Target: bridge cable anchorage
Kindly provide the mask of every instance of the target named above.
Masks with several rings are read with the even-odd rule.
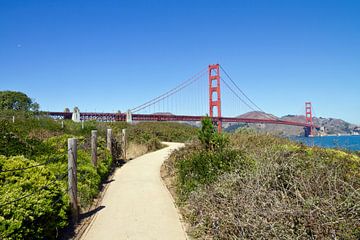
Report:
[[[173,95],[181,90],[195,82],[206,73],[207,73],[207,68],[204,68],[199,72],[195,74],[191,77],[177,86],[155,98],[152,99],[130,110],[132,112],[137,112],[152,105],[161,101],[166,98]]]
[[[256,104],[246,95],[244,91],[241,90],[241,89],[236,83],[225,70],[220,64],[221,71],[222,70],[232,83],[243,96],[256,108],[262,113],[264,113],[265,117],[271,119],[277,119],[279,118],[275,117],[270,116]],[[245,103],[248,107],[254,111],[258,111],[256,110]],[[236,94],[238,98],[240,97]],[[240,101],[244,102],[243,100]],[[225,80],[223,79],[222,79],[223,81]],[[232,90],[231,91],[234,93]]]

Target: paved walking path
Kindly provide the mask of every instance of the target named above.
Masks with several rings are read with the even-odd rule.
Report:
[[[171,151],[184,145],[177,143],[167,143],[168,147],[155,152],[149,153],[135,159],[127,163],[115,172],[114,178],[107,190],[102,203],[103,208],[97,212],[94,219],[81,239],[86,240],[121,239],[136,239],[143,240],[150,239],[159,240],[164,239],[168,240],[187,239],[186,234],[179,219],[179,215],[176,209],[171,196],[166,187],[163,183],[160,176],[160,167]]]

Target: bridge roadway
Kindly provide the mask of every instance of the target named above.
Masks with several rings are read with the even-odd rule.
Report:
[[[200,121],[204,116],[173,115],[160,114],[132,114],[132,121],[174,121],[178,122],[185,121]],[[247,118],[225,117],[221,117],[220,120],[223,122],[233,122],[252,123],[275,124],[279,124],[284,125],[304,127],[308,128],[313,127],[318,129],[318,126],[312,126],[308,123],[304,123],[291,121],[287,121],[276,119],[270,119],[272,118],[264,119]],[[117,121],[126,121],[127,117],[126,113],[101,113],[85,112],[81,112],[79,117],[83,120],[92,120],[108,122]],[[57,118],[71,119],[72,113],[70,112],[48,112],[48,115]],[[220,119],[214,116],[213,120],[216,121]]]

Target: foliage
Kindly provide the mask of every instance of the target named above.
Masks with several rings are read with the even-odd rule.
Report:
[[[0,91],[0,111],[5,110],[27,111],[33,110],[34,111],[38,111],[39,109],[39,104],[35,102],[34,102],[25,94],[21,92],[11,91]]]
[[[106,179],[112,166],[112,159],[109,152],[105,147],[105,139],[102,137],[98,137],[98,157],[99,161],[96,169],[91,162],[91,156],[89,146],[89,139],[82,137],[77,137],[78,141],[77,163],[78,173],[78,188],[81,207],[85,208],[89,205],[94,197],[98,194],[101,181]],[[61,136],[53,137],[45,141],[48,145],[53,147],[53,151],[51,157],[53,159],[58,159],[50,163],[49,168],[58,175],[61,175],[67,172],[67,139],[73,137],[70,135],[63,135]]]
[[[219,134],[214,127],[212,123],[211,118],[207,117],[206,117],[201,120],[202,126],[200,130],[199,128],[198,134],[198,138],[206,150],[211,150],[220,151],[226,147],[228,143],[228,140],[225,134]]]
[[[5,232],[0,238],[4,238],[11,233],[10,239],[44,239],[52,239],[56,237],[57,232],[67,224],[68,212],[61,210],[61,215],[56,208],[67,209],[68,205],[67,190],[67,139],[74,136],[65,133],[70,132],[83,135],[77,135],[78,143],[78,190],[81,207],[86,207],[91,203],[93,198],[98,194],[101,182],[107,178],[112,166],[112,159],[106,146],[104,137],[98,136],[98,168],[93,167],[90,160],[90,133],[92,125],[88,123],[86,128],[82,129],[74,124],[69,122],[63,130],[60,124],[48,118],[43,118],[19,117],[14,123],[1,119],[0,134],[4,137],[0,138],[0,153],[7,156],[18,155],[24,155],[33,160],[25,159],[21,157],[11,157],[6,161],[20,159],[27,164],[34,165],[50,161],[46,166],[13,173],[0,173],[0,177],[6,176],[5,180],[1,183],[3,187],[1,192],[0,203],[25,195],[29,192],[36,191],[36,197],[31,196],[27,197],[13,205],[2,220],[0,232]],[[57,187],[60,193],[41,190],[47,177],[52,180],[51,184]],[[28,191],[21,191],[20,186],[24,180],[27,184]],[[35,174],[40,168],[48,175],[39,177]],[[14,161],[14,165],[9,166],[14,168],[21,165]],[[33,173],[34,180],[26,181]],[[54,176],[62,177],[57,182]],[[45,204],[43,209],[41,204]],[[4,162],[5,157],[1,158]],[[62,197],[59,201],[58,196]]]
[[[2,187],[0,189],[0,238],[9,239],[54,239],[56,236],[56,229],[64,227],[67,223],[67,198],[65,191],[57,181],[53,173],[43,166],[36,168],[32,168],[24,171],[8,172],[0,172],[0,182]],[[37,163],[20,156],[16,157],[10,157],[0,156],[0,171],[22,168],[36,165]]]
[[[205,117],[207,118],[202,119],[201,124],[202,122],[202,126],[198,133],[198,137],[201,142],[207,150],[211,149],[211,144],[213,137],[215,133],[215,129],[209,117]]]
[[[225,172],[229,172],[235,169],[235,168],[239,171],[244,168],[252,167],[252,162],[239,153],[230,149],[226,149],[222,151],[206,151],[202,150],[191,154],[186,158],[184,158],[176,162],[175,168],[177,169],[177,175],[178,179],[177,182],[179,191],[178,192],[180,198],[184,200],[188,198],[189,194],[200,186],[205,184],[209,184],[216,180],[219,175]]]
[[[114,130],[115,134],[120,135],[122,129],[127,128],[128,141],[143,145],[145,145],[149,151],[160,149],[162,146],[160,142],[162,141],[183,142],[190,140],[196,135],[196,128],[189,125],[177,123],[159,122],[142,122],[131,125],[121,122],[110,123],[111,128]]]
[[[186,199],[190,193],[200,186],[215,181],[220,174],[234,170],[236,167],[238,171],[244,168],[251,168],[252,163],[250,159],[246,158],[242,153],[228,148],[228,140],[226,136],[222,134],[216,133],[211,121],[209,117],[202,120],[202,128],[199,130],[198,135],[199,140],[202,144],[202,148],[198,146],[198,149],[187,154],[186,157],[178,158],[175,163],[175,167],[177,170],[177,174],[178,194],[181,199]]]
[[[19,155],[24,155],[30,157],[45,153],[49,150],[46,145],[39,140],[34,138],[23,137],[21,132],[18,132],[14,125],[4,120],[0,120],[0,136],[2,136],[0,139],[0,155],[10,156]]]
[[[176,140],[187,139],[194,135],[195,128],[179,124],[165,124],[150,123],[131,125],[122,122],[110,123],[101,123],[93,121],[86,121],[83,128],[81,123],[75,123],[69,120],[63,120],[63,127],[60,121],[49,118],[45,115],[29,112],[8,110],[0,112],[0,156],[0,169],[14,168],[46,163],[47,165],[23,171],[8,173],[0,173],[1,187],[0,194],[0,239],[50,239],[57,238],[57,232],[66,225],[69,215],[68,208],[69,202],[66,191],[67,187],[67,139],[73,137],[78,138],[78,157],[77,161],[78,173],[78,196],[81,208],[85,209],[91,204],[93,199],[98,193],[102,182],[106,180],[113,167],[113,159],[106,147],[105,133],[107,128],[112,128],[115,136],[112,146],[115,159],[118,159],[121,155],[120,133],[123,128],[128,128],[128,137],[130,141],[139,142],[147,146],[149,151],[155,150],[162,147],[160,140],[170,140],[176,135]],[[98,129],[98,163],[96,167],[92,166],[91,159],[90,138],[92,129]],[[3,208],[1,204],[32,192],[36,194],[24,198]],[[11,121],[15,115],[15,122]]]
[[[171,159],[174,171],[178,196],[185,217],[190,224],[190,233],[193,237],[203,239],[360,239],[360,158],[357,154],[347,153],[340,150],[313,148],[268,135],[263,135],[251,132],[242,132],[230,136],[228,148],[240,155],[243,160],[249,159],[250,165],[232,164],[233,157],[213,159],[217,153],[201,152],[202,147],[191,145],[172,154]]]

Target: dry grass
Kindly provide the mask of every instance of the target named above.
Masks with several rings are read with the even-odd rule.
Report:
[[[190,223],[189,234],[196,239],[360,239],[360,157],[337,150],[328,150],[317,148],[310,148],[292,143],[286,140],[265,135],[259,135],[251,133],[244,133],[231,136],[231,147],[236,149],[255,161],[256,167],[239,171],[235,169],[231,172],[220,174],[215,182],[205,184],[194,190],[185,201],[179,202],[185,219]],[[189,147],[174,153],[171,158],[163,167],[172,181],[172,187],[178,188],[176,162],[191,157],[191,152],[196,151],[196,147]]]
[[[142,155],[143,155],[148,152],[148,147],[144,144],[140,144],[132,142],[130,142],[127,148],[127,159],[133,159]]]

